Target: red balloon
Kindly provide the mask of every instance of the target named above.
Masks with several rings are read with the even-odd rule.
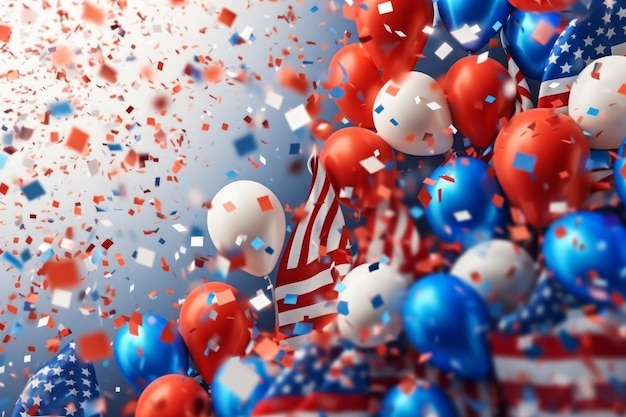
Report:
[[[496,140],[494,148],[494,165],[497,177],[506,195],[511,203],[522,211],[530,225],[541,228],[550,224],[561,212],[560,208],[550,207],[554,203],[567,203],[570,208],[577,209],[581,207],[590,190],[590,176],[585,166],[590,154],[588,142],[583,132],[573,119],[566,115],[557,113],[554,109],[537,108],[520,113],[512,118],[507,126],[502,129]]]
[[[367,128],[373,128],[373,104],[377,94],[386,81],[380,77],[378,69],[373,63],[365,49],[359,44],[350,44],[336,52],[329,65],[328,76],[326,88],[330,90],[336,88],[340,89],[342,95],[334,100],[344,116],[354,124]]]
[[[509,3],[515,8],[526,11],[540,12],[559,11],[565,11],[573,8],[579,0],[509,0]]]
[[[320,154],[320,159],[335,189],[339,192],[343,189],[348,187],[352,188],[351,196],[338,198],[340,202],[348,207],[361,210],[376,207],[393,189],[397,175],[393,150],[382,138],[372,131],[358,127],[347,127],[337,131],[330,136]],[[370,157],[377,159],[373,161]],[[386,168],[381,168],[382,164]],[[369,170],[364,165],[368,166]]]
[[[497,60],[489,58],[482,62],[478,62],[479,56],[468,56],[459,60],[452,65],[447,73],[443,82],[443,86],[449,105],[453,122],[463,135],[468,138],[473,145],[479,148],[485,148],[491,144],[498,134],[501,118],[509,118],[515,110],[515,88],[512,89],[512,94],[506,94],[506,83],[514,83],[507,71]]]
[[[135,417],[209,417],[211,414],[211,404],[209,394],[194,380],[186,376],[178,375],[165,375],[155,380],[146,387],[139,398],[135,412]]]
[[[194,289],[187,297],[181,308],[179,320],[179,331],[186,345],[190,355],[200,374],[207,383],[211,383],[213,376],[221,364],[230,357],[243,355],[250,340],[253,323],[249,309],[248,301],[241,298],[235,288],[222,282],[208,282]]]
[[[357,0],[354,6],[356,10],[356,20],[358,36],[376,66],[382,69],[383,75],[388,79],[411,70],[414,68],[425,45],[428,37],[424,31],[425,27],[433,25],[434,15],[433,2],[429,0],[396,0],[392,2],[387,0]]]

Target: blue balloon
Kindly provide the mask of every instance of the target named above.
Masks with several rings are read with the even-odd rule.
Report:
[[[113,347],[116,360],[122,375],[135,390],[141,393],[149,383],[162,376],[169,374],[179,374],[186,375],[189,365],[188,352],[183,340],[176,327],[169,324],[168,320],[153,314],[144,314],[141,325],[137,328],[137,335],[131,334],[128,322],[117,333]],[[162,337],[167,325],[172,326],[169,330],[174,332],[174,341],[164,341]]]
[[[610,305],[613,291],[626,296],[626,251],[624,243],[626,239],[626,230],[617,216],[612,214],[580,211],[562,216],[551,224],[545,234],[542,249],[546,265],[560,284],[576,297],[584,301],[597,303],[602,306]]]
[[[451,160],[445,164],[435,169],[429,177],[435,183],[425,186],[430,195],[431,199],[425,210],[426,219],[434,233],[442,240],[449,243],[460,242],[463,247],[467,248],[483,241],[489,240],[501,234],[504,230],[505,223],[507,219],[507,209],[505,204],[494,204],[494,196],[504,197],[504,193],[488,164],[480,160],[467,157],[461,157]]]
[[[454,37],[464,50],[471,52],[476,52],[486,45],[504,24],[512,9],[512,7],[507,0],[438,0],[437,4],[440,16],[443,23],[447,30],[451,33],[462,28],[467,24],[468,27],[461,37]],[[474,34],[469,28],[477,25],[480,31]],[[469,32],[470,36],[462,36]]]
[[[458,413],[454,405],[451,401],[441,389],[434,385],[427,387],[420,384],[407,394],[398,385],[391,389],[385,396],[380,413],[380,417],[425,417],[429,416],[446,417],[457,417]]]
[[[448,274],[431,274],[414,283],[408,292],[402,311],[403,324],[408,339],[418,351],[432,354],[429,362],[446,372],[454,372],[464,378],[473,379],[482,379],[490,377],[493,369],[488,334],[491,325],[489,312],[480,295],[470,286],[458,278]]]
[[[271,366],[260,358],[253,356],[249,356],[243,359],[236,357],[230,359],[223,364],[218,370],[211,384],[211,395],[214,411],[217,417],[246,417],[250,416],[257,402],[262,399],[271,386],[275,378],[274,372],[270,372]],[[252,392],[247,399],[242,400],[237,394],[232,391],[230,387],[220,381],[227,370],[228,366],[232,365],[231,361],[238,361],[245,366],[251,367],[258,376],[259,380]]]
[[[516,9],[512,12],[503,29],[505,45],[515,62],[526,77],[537,80],[542,80],[544,69],[554,44],[560,33],[559,27],[565,28],[567,22],[561,13],[555,12],[540,13],[536,12],[528,12]],[[543,44],[536,40],[534,35],[538,27],[542,21],[554,28],[551,35]]]

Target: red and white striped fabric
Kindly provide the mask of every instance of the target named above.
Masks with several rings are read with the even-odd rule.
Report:
[[[516,101],[515,114],[531,109],[534,107],[529,86],[524,75],[520,70],[511,55],[507,51],[507,69],[510,75],[515,82],[516,86]]]
[[[382,201],[376,209],[369,213],[365,213],[366,219],[366,225],[355,232],[359,241],[359,251],[353,262],[354,267],[366,263],[378,262],[385,258],[388,265],[412,279],[416,261],[420,248],[420,236],[407,207],[402,204],[400,197],[395,195],[388,199]]]
[[[305,340],[310,330],[321,330],[333,321],[337,313],[337,292],[334,288],[337,282],[348,273],[351,267],[351,256],[349,246],[349,231],[345,226],[345,222],[338,200],[337,195],[316,155],[310,161],[312,181],[307,200],[303,208],[298,215],[299,219],[289,238],[287,246],[282,256],[277,273],[274,298],[276,313],[277,336],[296,350]]]
[[[569,416],[592,417],[611,417],[621,415],[626,412],[626,338],[584,317],[569,320],[548,335],[510,336],[495,335],[491,341],[497,371],[507,401],[509,417],[564,417]],[[462,417],[494,417],[494,404],[497,398],[494,387],[486,382],[476,382],[453,379],[431,367],[423,367],[418,370],[419,376],[438,384],[447,391],[453,400]],[[578,347],[568,348],[558,334],[560,329],[565,329],[577,339]],[[528,352],[535,352],[536,356]]]

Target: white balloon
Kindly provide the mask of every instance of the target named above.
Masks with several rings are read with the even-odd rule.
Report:
[[[247,180],[242,180],[230,183],[221,189],[214,197],[207,215],[207,225],[209,234],[218,251],[223,255],[232,251],[241,251],[245,260],[245,265],[241,269],[255,276],[263,276],[269,274],[277,263],[284,242],[286,230],[286,223],[285,214],[281,203],[272,191],[260,183]],[[267,248],[272,248],[273,253],[268,253]]]
[[[394,80],[389,80],[380,90],[374,102],[373,120],[378,134],[392,147],[401,152],[412,155],[424,156],[443,154],[452,148],[453,138],[450,127],[452,123],[450,110],[443,90],[436,80],[424,73],[411,71]]]
[[[496,239],[480,243],[466,250],[463,254],[454,264],[450,273],[474,287],[487,303],[492,314],[496,317],[513,312],[520,304],[528,300],[536,284],[539,274],[539,270],[533,260],[524,249],[507,240]]]
[[[337,318],[337,327],[341,336],[362,347],[373,347],[389,341],[395,340],[402,330],[400,311],[406,290],[406,281],[401,275],[388,265],[378,263],[378,268],[370,272],[370,266],[375,265],[370,263],[361,265],[351,270],[342,281],[346,288],[339,292],[339,314]],[[341,303],[346,302],[347,310],[347,315],[342,309]]]
[[[626,80],[626,56],[614,55],[600,58],[592,62],[579,74],[570,91],[568,107],[569,114],[579,125],[582,129],[590,134],[589,144],[592,149],[617,149],[626,136],[626,93],[622,90]]]

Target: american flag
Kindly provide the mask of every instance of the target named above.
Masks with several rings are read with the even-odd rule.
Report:
[[[387,264],[399,272],[408,276],[412,280],[415,266],[420,247],[420,238],[419,233],[407,207],[403,205],[400,196],[393,195],[390,199],[383,200],[375,210],[363,214],[366,220],[366,225],[354,231],[359,241],[359,250],[353,261],[353,267],[366,263],[382,262]]]
[[[30,379],[16,403],[12,417],[47,416],[98,417],[102,416],[103,404],[93,365],[82,361],[76,353],[76,346],[74,342],[68,344],[54,357],[42,366]]]
[[[378,401],[369,393],[371,392],[367,359],[362,353],[354,349],[345,349],[341,354],[332,364],[326,373],[322,384],[305,398],[296,409],[294,417],[303,417],[323,415],[337,417],[367,417],[373,415]]]
[[[500,331],[492,333],[491,346],[497,372],[508,406],[508,417],[562,417],[566,416],[599,417],[617,416],[626,411],[626,337],[619,335],[619,326],[626,324],[626,315],[615,314],[599,318],[595,316],[586,316],[581,308],[582,304],[570,295],[552,279],[543,276],[531,300],[502,322]],[[418,375],[438,384],[446,390],[453,400],[461,416],[474,417],[492,417],[497,397],[494,384],[486,381],[468,381],[445,374],[430,366],[418,367]]]
[[[252,417],[295,417],[294,411],[310,394],[323,385],[328,371],[332,363],[341,353],[341,349],[335,345],[327,346],[320,346],[310,342],[306,342],[294,352],[294,361],[292,367],[286,369],[280,373],[264,397],[257,403],[252,412]]]
[[[549,108],[555,108],[563,112],[567,111],[570,89],[577,76],[588,64],[601,57],[612,55],[626,55],[626,0],[594,0],[591,7],[592,13],[587,19],[579,21],[575,19],[571,21],[569,25],[561,34],[557,40],[548,59],[539,93],[538,107]]]
[[[351,257],[349,243],[349,231],[345,226],[345,222],[336,193],[317,156],[313,155],[310,161],[312,181],[307,200],[303,207],[295,210],[294,216],[296,223],[280,262],[276,280],[274,297],[278,335],[294,349],[301,345],[312,330],[321,330],[333,321],[337,313],[337,301],[338,293],[335,288],[338,281],[349,272],[351,265]]]

